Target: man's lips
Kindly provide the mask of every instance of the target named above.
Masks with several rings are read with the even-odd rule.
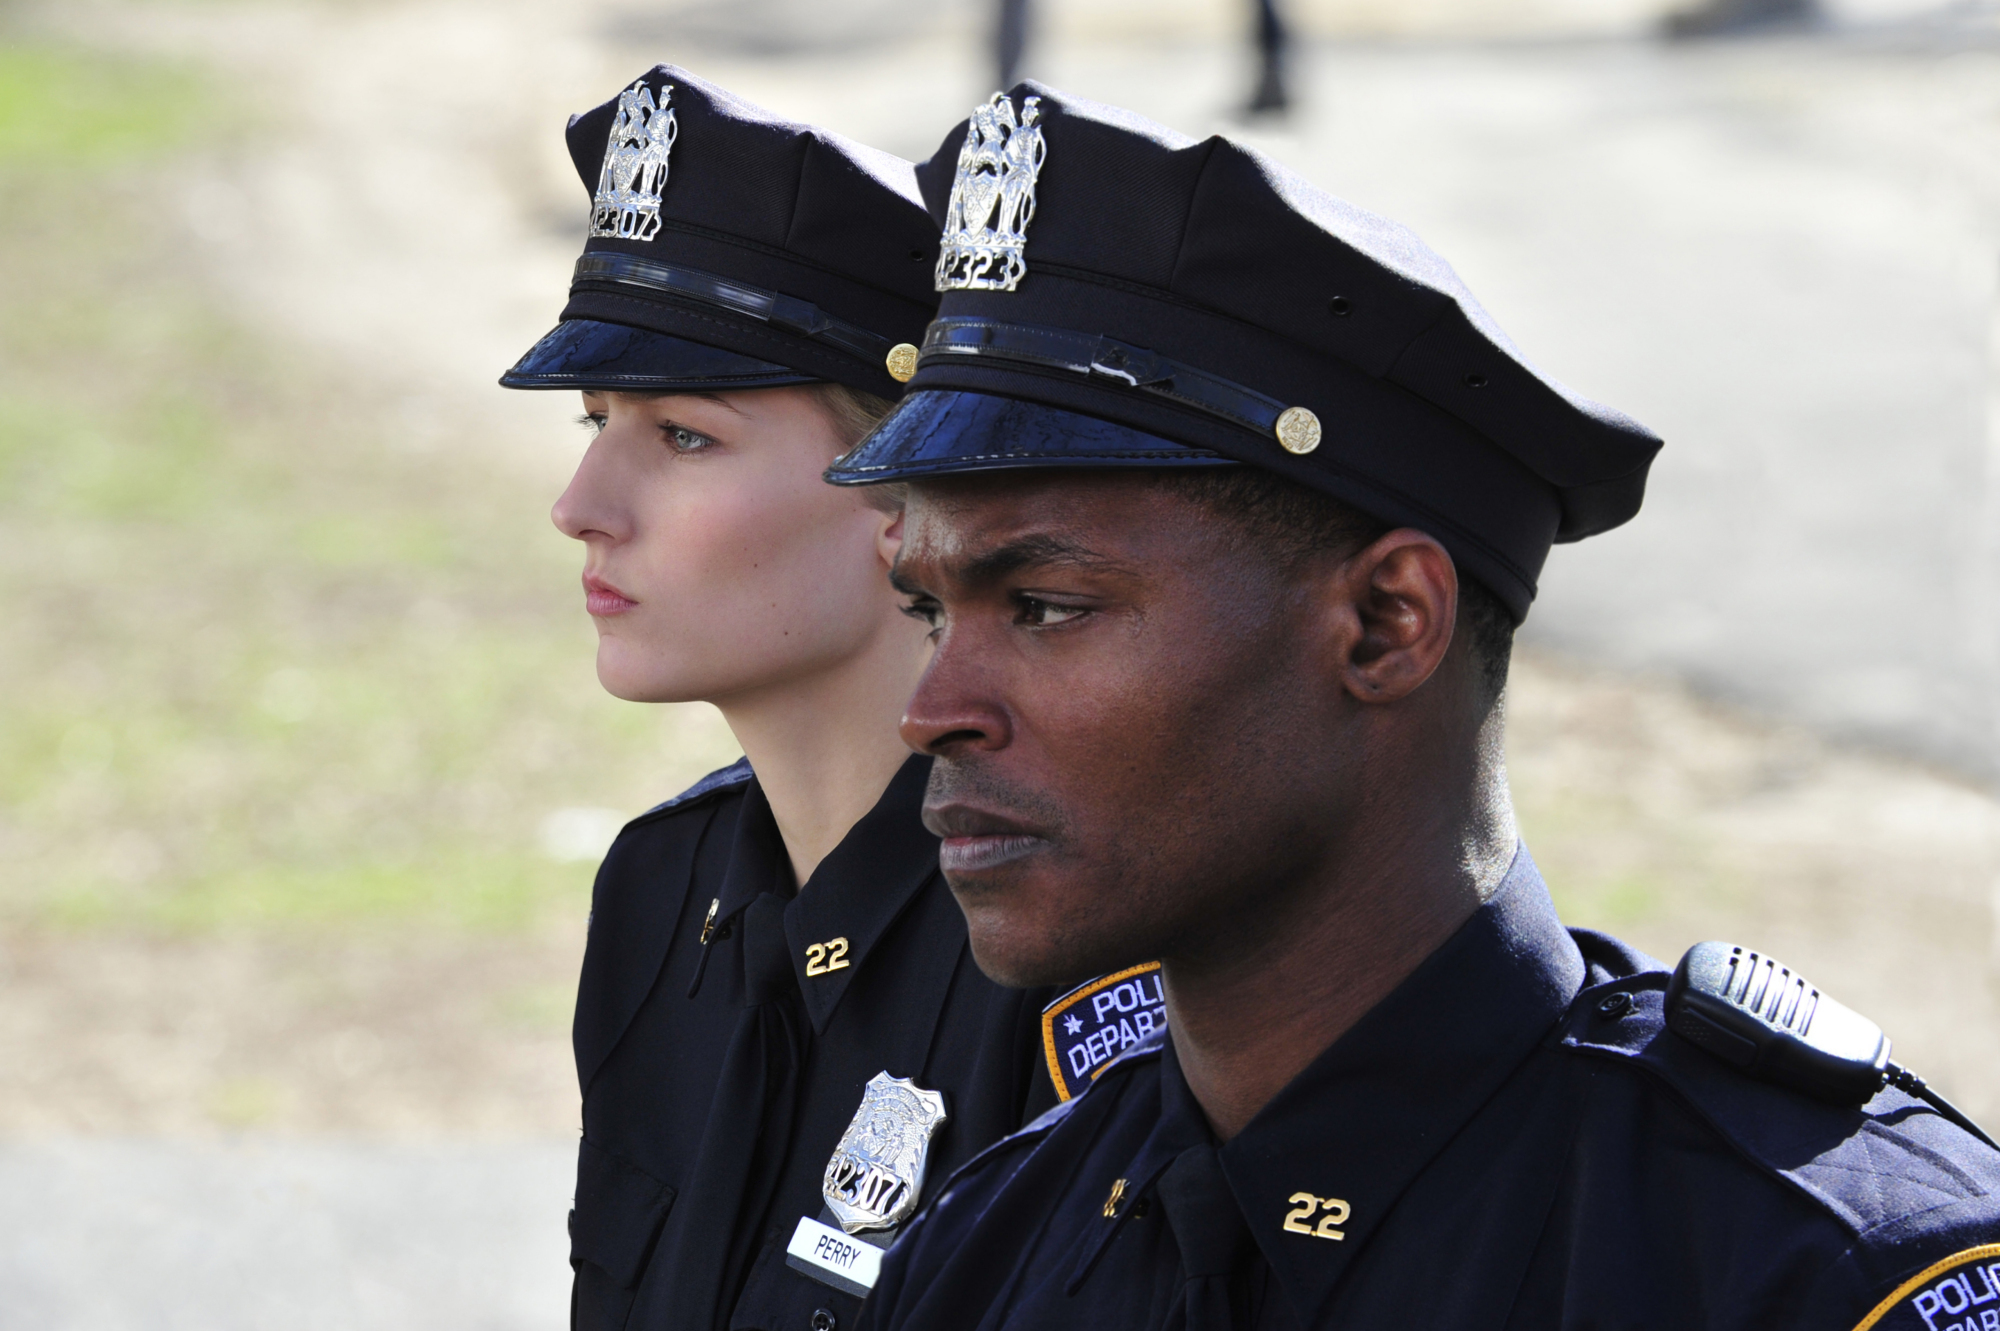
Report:
[[[956,803],[925,807],[922,820],[927,828],[942,838],[939,853],[940,868],[948,874],[975,872],[994,868],[1025,857],[1047,847],[1049,842],[1032,828],[1002,815]]]
[[[582,580],[586,596],[586,609],[591,616],[605,617],[617,615],[636,606],[638,602],[628,597],[611,584],[593,575],[586,574]]]

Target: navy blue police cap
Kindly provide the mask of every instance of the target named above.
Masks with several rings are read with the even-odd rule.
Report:
[[[937,232],[918,191],[913,164],[811,126],[788,122],[674,66],[660,65],[598,108],[570,118],[568,149],[593,205],[590,229],[559,324],[500,379],[507,388],[696,392],[831,381],[893,399],[904,391],[885,366],[892,349],[918,340],[938,304],[932,281]]]
[[[911,365],[910,394],[882,426],[826,473],[835,484],[861,485],[1001,468],[1251,465],[1266,468],[1386,520],[1429,532],[1519,619],[1525,616],[1551,544],[1605,532],[1636,514],[1659,439],[1631,419],[1576,394],[1530,366],[1443,260],[1407,229],[1324,193],[1258,153],[1220,136],[1198,142],[1133,115],[1028,82],[980,107],[918,171],[925,198],[944,233],[935,279],[943,302]]]

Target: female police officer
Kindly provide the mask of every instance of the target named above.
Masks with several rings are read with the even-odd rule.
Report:
[[[822,484],[820,473],[890,407],[932,308],[937,231],[919,201],[910,164],[761,111],[676,68],[662,65],[568,127],[569,149],[594,203],[590,232],[560,324],[502,378],[507,387],[580,390],[596,435],[553,520],[586,547],[584,582],[604,687],[631,701],[709,700],[721,710],[748,757],[627,825],[598,874],[574,1031],[584,1124],[572,1225],[573,1326],[827,1330],[851,1320],[883,1243],[933,1181],[1055,1099],[1035,1047],[1039,994],[999,989],[980,975],[918,814],[929,763],[902,748],[895,727],[925,648],[884,577],[899,535],[899,513]]]

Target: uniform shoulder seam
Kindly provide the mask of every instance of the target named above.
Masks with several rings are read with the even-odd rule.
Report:
[[[683,792],[654,806],[634,819],[634,823],[689,807],[711,796],[732,791],[748,783],[754,775],[748,759],[743,758],[723,768],[710,772]]]

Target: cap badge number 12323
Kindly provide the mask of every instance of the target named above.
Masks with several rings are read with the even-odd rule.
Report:
[[[1027,228],[1035,212],[1035,184],[1048,151],[1040,122],[1040,98],[1025,97],[1018,119],[1012,101],[1002,92],[973,110],[959,157],[947,210],[935,280],[937,291],[976,289],[1013,292],[1027,271],[1023,255]]]

